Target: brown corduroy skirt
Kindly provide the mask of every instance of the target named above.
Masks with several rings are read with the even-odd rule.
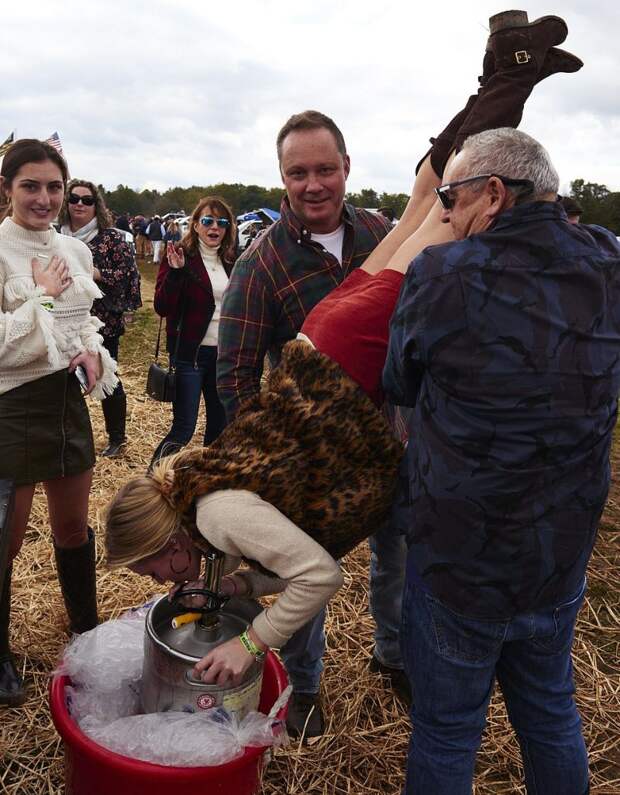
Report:
[[[0,478],[13,479],[16,485],[31,484],[82,473],[94,466],[95,456],[92,430],[88,409],[76,376],[65,369],[25,384],[0,395]]]

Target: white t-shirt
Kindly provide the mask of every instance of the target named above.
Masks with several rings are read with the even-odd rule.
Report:
[[[311,240],[318,242],[330,253],[335,257],[342,266],[342,253],[344,237],[344,224],[341,224],[337,229],[332,232],[324,234],[311,233]]]

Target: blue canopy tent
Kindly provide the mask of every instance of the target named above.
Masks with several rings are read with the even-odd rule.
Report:
[[[260,208],[255,210],[244,213],[237,216],[237,220],[239,223],[251,220],[262,221],[269,225],[271,224],[280,218],[280,212],[266,208]]]

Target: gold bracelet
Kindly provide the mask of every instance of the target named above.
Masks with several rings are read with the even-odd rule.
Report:
[[[263,660],[266,653],[258,647],[250,637],[246,629],[239,637],[242,644],[248,653],[255,658],[259,662]]]

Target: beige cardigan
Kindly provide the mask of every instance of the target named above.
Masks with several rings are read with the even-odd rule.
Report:
[[[202,536],[211,544],[226,555],[224,568],[226,573],[236,570],[242,557],[252,558],[277,575],[279,580],[252,570],[238,572],[233,576],[244,579],[253,597],[282,592],[280,597],[253,620],[253,627],[260,639],[270,647],[280,648],[294,632],[316,615],[342,585],[343,577],[338,565],[328,552],[276,508],[253,492],[233,489],[216,491],[196,501],[196,524]]]

